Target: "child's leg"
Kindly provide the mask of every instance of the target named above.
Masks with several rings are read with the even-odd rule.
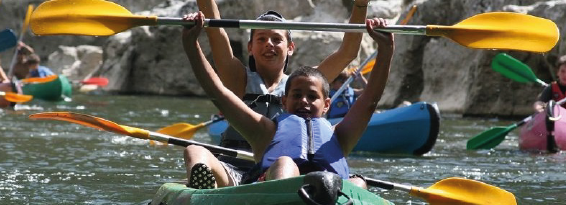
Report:
[[[293,177],[301,175],[300,174],[298,167],[294,162],[292,158],[285,156],[281,156],[283,157],[280,157],[270,166],[266,172],[266,180],[283,179]]]
[[[185,164],[188,178],[190,185],[191,179],[191,174],[194,164],[203,164],[211,170],[215,178],[218,187],[233,186],[234,183],[227,173],[227,172],[218,159],[207,149],[200,146],[192,145],[187,147],[184,151]]]

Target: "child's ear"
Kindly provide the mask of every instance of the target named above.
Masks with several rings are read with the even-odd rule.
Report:
[[[292,56],[294,52],[295,46],[294,42],[290,42],[288,46],[287,56],[288,54],[288,56]]]
[[[251,50],[252,52],[252,41],[250,41],[252,40],[248,41],[247,47],[248,51],[248,55],[250,55],[251,57],[252,53]]]
[[[328,111],[330,107],[331,101],[330,102],[331,98],[326,98],[324,103],[323,114],[326,114]]]

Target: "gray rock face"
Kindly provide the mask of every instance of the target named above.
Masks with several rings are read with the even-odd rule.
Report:
[[[405,100],[437,102],[441,111],[472,115],[527,115],[532,112],[531,104],[542,89],[539,85],[514,82],[491,70],[490,65],[492,58],[501,51],[469,49],[446,38],[404,35],[395,35],[396,50],[388,83],[380,104],[384,107],[392,107]],[[92,73],[109,78],[111,83],[104,89],[111,92],[174,95],[205,95],[194,77],[181,45],[181,28],[177,26],[136,27],[111,37],[69,36],[33,36],[28,32],[23,39],[37,50],[43,61],[66,74],[80,78]],[[553,20],[558,26],[563,37],[566,24],[566,0],[550,1],[537,0],[529,1],[508,0],[500,1],[475,0],[471,1],[449,0],[378,0],[372,1],[368,9],[368,17],[384,17],[393,22],[403,18],[411,5],[417,4],[417,11],[409,23],[413,25],[453,25],[464,19],[480,13],[500,11],[524,13]],[[347,22],[351,8],[350,0],[293,0],[277,1],[255,0],[217,0],[223,19],[254,19],[266,10],[276,10],[290,20],[316,22]],[[343,33],[293,31],[293,39],[297,46],[295,53],[290,62],[290,68],[306,65],[316,65],[341,45]],[[198,10],[195,0],[115,0],[119,4],[136,14],[175,17]],[[529,65],[540,79],[550,82],[555,71],[553,65],[557,57],[566,54],[566,42],[561,39],[554,49],[543,55],[535,53],[513,51],[508,53]],[[42,0],[25,1],[2,1],[0,8],[0,28],[13,28],[18,31],[22,23],[13,19],[23,19],[28,2],[38,5]],[[227,29],[235,55],[247,64],[247,43],[250,31],[241,29]],[[81,45],[93,45],[102,47],[102,63],[97,67],[95,57],[90,57],[87,63],[83,62],[78,55],[61,55],[67,52],[78,52],[79,48],[68,48],[59,46],[75,47]],[[360,53],[360,58],[352,63],[356,65],[375,50],[375,43],[366,35]],[[212,63],[212,57],[205,34],[199,39],[208,58]],[[2,54],[2,65],[6,70],[12,55],[9,51]],[[90,64],[85,68],[77,69],[77,64]],[[95,51],[89,55],[97,55]]]

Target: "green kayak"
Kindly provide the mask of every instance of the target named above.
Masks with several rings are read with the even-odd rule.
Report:
[[[269,181],[232,187],[228,187],[213,189],[198,189],[188,188],[185,184],[171,183],[167,183],[161,186],[154,197],[151,203],[152,205],[165,204],[169,205],[180,204],[279,204],[307,204],[299,193],[299,189],[311,190],[302,193],[317,193],[316,189],[302,188],[304,184],[312,184],[303,181],[308,181],[306,178],[314,179],[310,173],[309,175],[286,179]],[[349,200],[355,204],[370,204],[381,205],[394,204],[377,195],[366,190],[356,186],[347,180],[343,180],[338,177],[338,180],[342,182],[341,192],[345,194],[337,196],[336,204],[348,204]],[[326,177],[314,176],[315,181]],[[330,190],[323,193],[335,193]],[[325,195],[324,198],[332,198]],[[315,196],[310,198],[318,198]]]
[[[49,101],[60,101],[66,98],[70,98],[72,93],[72,88],[70,83],[68,79],[63,75],[59,75],[56,79],[51,81],[45,82],[39,82],[27,83],[23,85],[22,90],[24,94],[28,95],[32,95],[34,98]]]

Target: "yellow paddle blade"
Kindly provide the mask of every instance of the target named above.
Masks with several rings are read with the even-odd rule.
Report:
[[[18,93],[8,92],[0,92],[0,95],[4,95],[5,100],[10,101],[8,102],[13,102],[20,103],[27,102],[33,99],[33,96],[29,95],[17,94]]]
[[[117,124],[111,121],[96,117],[84,114],[68,112],[45,112],[43,113],[38,113],[30,115],[29,118],[33,119],[54,120],[65,121],[91,127],[93,128],[130,136],[142,139],[149,139],[149,131],[141,129]]]
[[[121,32],[130,28],[143,25],[155,25],[157,16],[138,16],[134,15],[129,11],[123,7],[110,1],[94,0],[51,0],[45,2],[38,6],[31,16],[31,30],[38,35],[57,35],[62,34],[83,35],[106,36]]]
[[[402,25],[406,25],[408,22],[412,17],[416,10],[417,6],[415,5],[413,5],[409,11],[406,17],[402,20],[400,24]]]
[[[516,200],[513,194],[505,190],[482,182],[456,177],[452,177],[439,181],[430,187],[425,189],[419,188],[413,188],[409,194],[423,198],[431,204],[477,204],[488,205],[492,204],[507,205],[517,205]]]
[[[373,59],[367,63],[362,69],[361,74],[365,75],[366,74],[372,71],[373,68],[375,64],[376,60],[374,59]]]
[[[539,52],[546,52],[552,49],[558,41],[559,37],[559,30],[555,23],[547,19],[537,17],[523,14],[506,12],[494,12],[475,15],[455,25],[451,26],[428,25],[426,29],[426,35],[433,36],[443,36],[449,38],[462,45],[473,48],[484,49],[505,49],[526,51]]]
[[[203,122],[195,126],[187,123],[177,123],[172,125],[171,125],[158,130],[157,132],[160,133],[179,138],[187,139],[191,139],[197,131],[206,126]]]
[[[22,79],[21,82],[24,83],[44,83],[53,81],[57,79],[59,77],[56,75],[49,75],[51,76],[43,77],[30,78]]]
[[[30,4],[29,3],[28,7],[24,21],[24,23],[21,31],[21,35],[23,35],[27,29],[30,21],[31,15],[33,11],[34,7],[34,5]]]

